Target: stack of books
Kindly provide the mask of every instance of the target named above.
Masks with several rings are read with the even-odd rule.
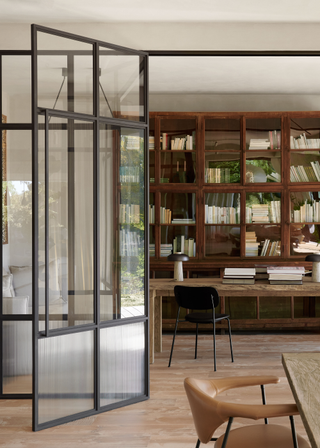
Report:
[[[258,256],[258,248],[260,244],[257,240],[256,233],[253,231],[248,231],[250,232],[246,232],[246,256]]]
[[[225,268],[224,275],[222,282],[224,284],[238,284],[251,285],[255,283],[255,279],[256,269],[254,268]]]
[[[254,204],[250,207],[252,207],[252,223],[259,222],[257,223],[264,222],[268,223],[270,222],[269,217],[269,209],[268,204]]]
[[[173,247],[172,248],[172,244],[161,244],[160,247],[160,257],[169,257],[167,256],[171,255]]]
[[[302,278],[305,273],[305,267],[287,266],[279,266],[273,267],[271,266],[267,268],[267,272],[269,276],[269,280],[270,284],[275,285],[288,285],[292,284],[297,285],[302,285]]]
[[[270,149],[270,141],[266,139],[250,139],[249,150],[265,150]]]

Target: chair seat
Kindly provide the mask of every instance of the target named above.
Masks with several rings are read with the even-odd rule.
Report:
[[[198,312],[200,313],[190,313],[185,316],[185,320],[194,323],[213,323],[212,314],[212,312],[204,313]],[[223,320],[224,319],[229,318],[229,315],[225,314],[215,314],[215,321]]]
[[[272,424],[259,424],[255,425],[247,426],[230,431],[226,446],[229,448],[293,448],[293,441],[291,429],[284,426]],[[299,448],[310,448],[309,443],[302,437],[297,434],[298,444]],[[215,443],[214,448],[221,448],[224,437],[222,434]]]

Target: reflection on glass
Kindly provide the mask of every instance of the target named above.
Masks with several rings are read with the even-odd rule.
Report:
[[[31,123],[31,56],[8,56],[2,55],[2,110],[6,117],[8,123]]]
[[[205,226],[205,256],[208,257],[214,256],[217,257],[223,257],[227,256],[229,257],[240,256],[240,226],[225,226],[216,225],[212,226]]]
[[[144,201],[144,131],[138,130],[112,127],[105,125],[101,125],[100,132],[100,154],[99,159],[100,177],[100,302],[101,320],[109,320],[135,316],[144,314],[144,222],[145,218]],[[118,173],[114,171],[114,157],[119,158],[120,165]],[[115,217],[117,217],[117,230],[118,240],[114,240],[114,233]],[[116,180],[118,190],[114,190]],[[120,277],[118,273],[120,269]]]
[[[9,321],[3,322],[2,345],[3,388],[3,394],[20,393],[32,393],[32,322],[20,321]],[[19,304],[19,309],[15,309],[14,311],[19,311],[20,307]],[[3,304],[7,304],[5,300]]]
[[[161,125],[160,148],[162,150],[196,150],[196,123],[195,119],[177,119],[173,120],[169,119],[161,119]]]
[[[120,170],[119,177],[120,183],[119,224],[119,238],[118,255],[121,262],[120,286],[121,294],[121,317],[129,317],[144,314],[144,264],[145,260],[144,237],[145,212],[144,207],[144,132],[140,130],[121,128],[120,141]]]
[[[145,383],[145,324],[143,323],[132,324],[102,329],[100,335],[100,371],[101,375],[100,384],[100,406],[106,406],[118,402],[143,395],[145,394],[144,381]]]
[[[92,70],[93,64],[93,54],[92,45],[75,40],[64,38],[41,32],[38,32],[38,39],[37,43],[39,52],[37,57],[38,65],[38,107],[93,114],[93,74]],[[50,54],[51,49],[57,50],[61,50],[62,55]]]
[[[205,193],[205,224],[240,224],[240,193]]]
[[[247,184],[252,183],[279,182],[281,182],[281,152],[259,151],[259,153],[255,151],[249,152],[248,150],[246,153],[246,176],[245,181]]]
[[[3,165],[2,197],[3,211],[2,223],[3,265],[2,281],[3,285],[3,314],[32,314],[32,183],[31,160],[31,131],[13,130],[2,131]]]
[[[194,183],[196,180],[196,156],[195,152],[181,151],[167,151],[161,154],[161,164],[160,183]]]
[[[269,118],[259,119],[255,118],[253,119],[246,119],[246,149],[251,150],[277,150],[281,149],[281,118]]]
[[[290,251],[291,255],[295,255],[300,256],[305,254],[306,255],[312,253],[320,253],[320,243],[319,245],[320,237],[320,226],[312,223],[313,224],[292,224],[290,227]]]
[[[118,51],[115,51],[107,48],[99,47],[99,65],[100,69],[99,88],[100,110],[100,115],[106,117],[123,118],[136,121],[143,121],[145,113],[143,103],[144,101],[142,93],[144,86],[144,75],[143,58],[138,55],[122,54]]]
[[[229,315],[231,319],[257,319],[257,301],[255,297],[225,297],[225,312]]]
[[[94,358],[93,354],[94,344],[94,333],[92,331],[40,339],[38,342],[38,387],[39,407],[38,422],[39,424],[81,412],[93,409],[94,403],[93,397],[94,391]]]
[[[162,193],[161,196],[160,219],[160,224],[195,224],[196,216],[196,195],[193,193]]]
[[[240,153],[235,151],[230,153],[225,151],[226,152],[215,152],[211,151],[209,152],[205,152],[205,183],[240,183]]]
[[[290,297],[260,297],[259,305],[260,319],[274,319],[287,318],[287,319],[291,317],[291,301]]]

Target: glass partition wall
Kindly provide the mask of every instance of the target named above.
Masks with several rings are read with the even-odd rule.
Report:
[[[32,52],[18,56],[26,59],[29,92],[24,85],[21,91],[28,92],[29,103],[17,108],[12,92],[14,82],[9,76],[20,63],[14,56],[1,56],[2,115],[2,189],[3,239],[2,252],[3,274],[3,297],[1,303],[1,397],[6,398],[33,398],[33,429],[38,430],[106,410],[143,400],[149,397],[148,314],[148,258],[145,243],[148,239],[147,196],[148,163],[145,142],[148,134],[147,83],[147,54],[39,27],[32,26]],[[32,69],[33,105],[31,109],[31,64]]]

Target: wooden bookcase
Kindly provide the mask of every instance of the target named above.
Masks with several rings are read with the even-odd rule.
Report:
[[[190,260],[184,264],[184,276],[189,277],[222,276],[224,267],[271,265],[303,265],[311,270],[311,264],[304,261],[308,253],[315,250],[320,239],[320,112],[183,113],[175,112],[151,112],[150,117],[150,274],[151,278],[172,277],[174,264],[167,261],[167,256],[176,245],[181,246],[181,234],[187,240]],[[247,326],[252,320],[257,325],[286,326],[282,320],[287,318],[300,328],[299,319],[320,317],[320,304],[314,299],[295,300],[289,297],[279,315],[279,299],[261,312],[261,302],[258,297],[254,305],[249,301],[240,301],[232,306],[238,310],[233,316],[240,326]],[[164,306],[164,328],[170,327],[175,317],[175,307],[171,298]],[[186,149],[171,149],[171,146],[180,147],[185,136],[189,136]],[[266,320],[260,318],[267,315]]]

